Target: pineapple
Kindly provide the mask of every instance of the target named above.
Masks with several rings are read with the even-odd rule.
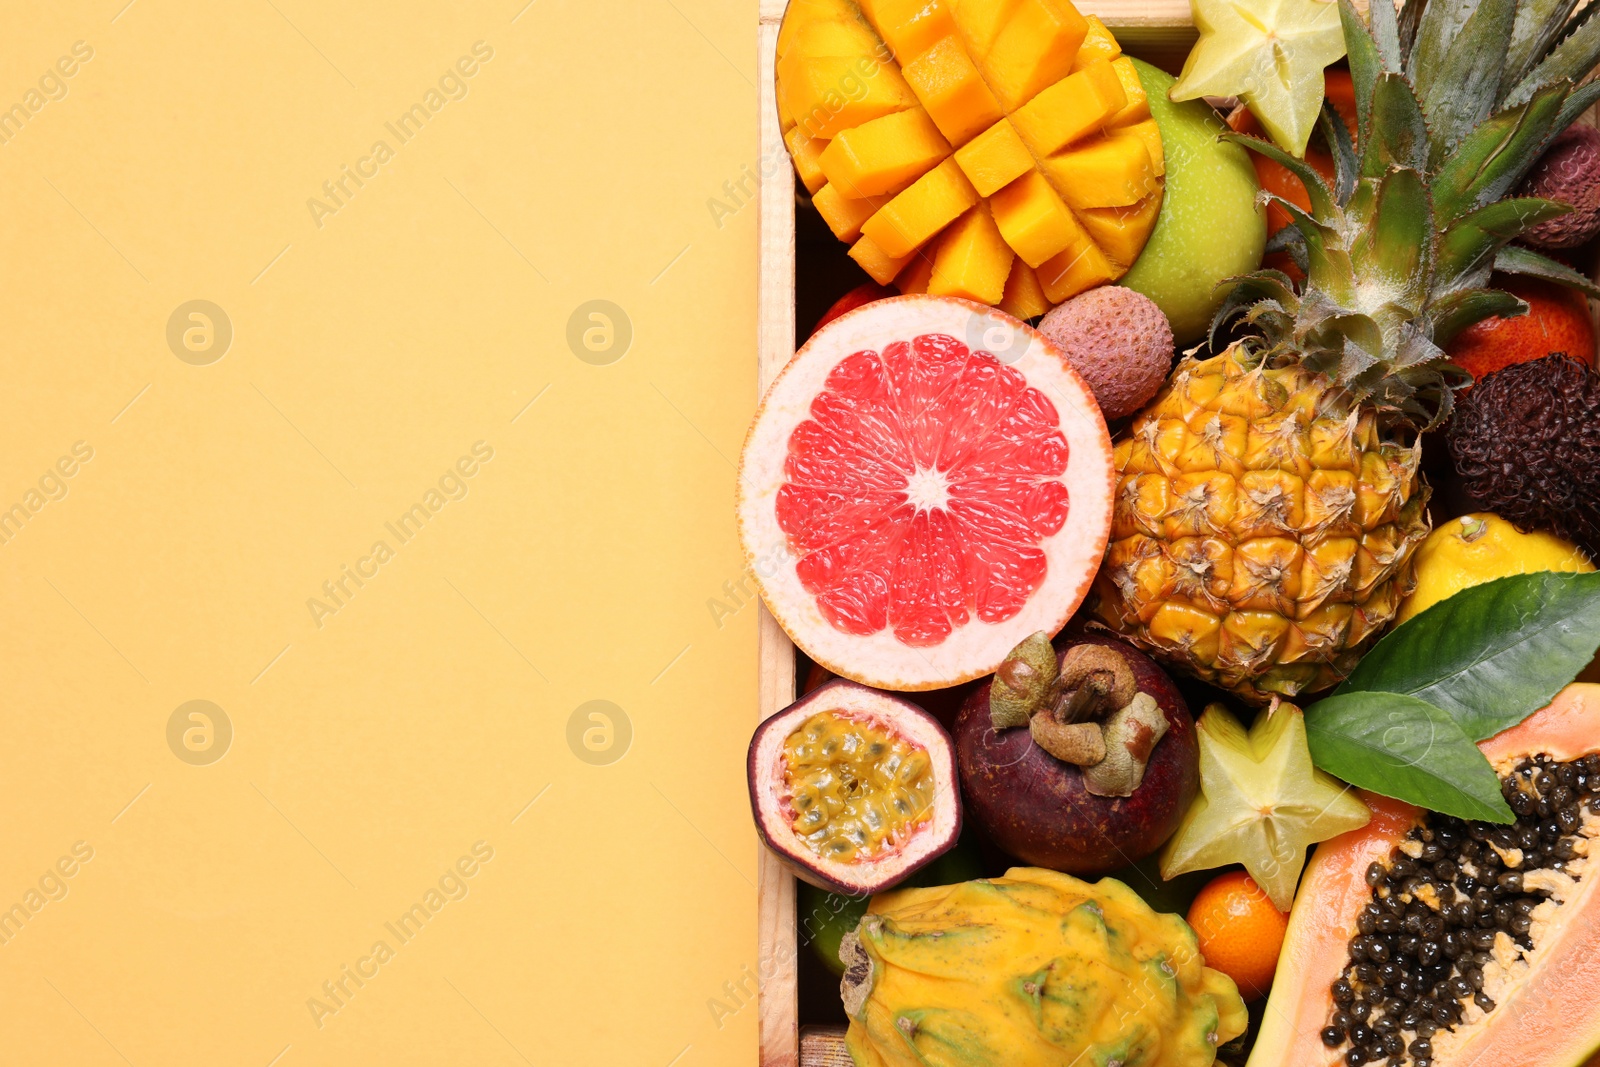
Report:
[[[1247,336],[1208,358],[1185,357],[1162,393],[1133,422],[1115,448],[1118,485],[1112,540],[1097,585],[1100,618],[1168,662],[1256,704],[1325,688],[1346,676],[1413,586],[1413,554],[1430,531],[1418,435],[1450,417],[1453,391],[1469,381],[1439,347],[1465,326],[1489,316],[1526,310],[1520,299],[1488,287],[1492,270],[1535,275],[1596,292],[1581,274],[1508,242],[1566,207],[1531,198],[1506,198],[1551,139],[1600,98],[1600,83],[1580,84],[1600,59],[1600,20],[1586,12],[1568,24],[1576,0],[1410,0],[1398,16],[1388,2],[1373,2],[1370,28],[1347,0],[1340,3],[1358,105],[1357,151],[1344,125],[1326,107],[1320,124],[1336,162],[1331,186],[1312,168],[1266,141],[1229,135],[1295,172],[1310,193],[1310,212],[1272,196],[1294,220],[1282,239],[1307,278],[1299,288],[1283,273],[1267,270],[1238,280],[1212,328],[1238,322]]]

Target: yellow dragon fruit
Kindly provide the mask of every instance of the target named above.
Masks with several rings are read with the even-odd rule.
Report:
[[[1205,966],[1192,930],[1178,916],[1155,913],[1129,887],[1109,878],[1092,885],[1067,875],[1036,868],[1012,868],[1005,876],[942,887],[904,889],[876,895],[854,933],[846,935],[839,954],[847,969],[841,988],[850,1023],[846,1041],[856,1067],[1157,1067],[1208,1067],[1220,1046],[1245,1031],[1247,1012],[1232,980]]]

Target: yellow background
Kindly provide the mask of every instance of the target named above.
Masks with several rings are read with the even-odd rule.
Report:
[[[755,394],[755,205],[717,220],[706,203],[756,162],[755,4],[725,0],[379,2],[124,0],[50,4],[6,0],[0,43],[0,108],[19,103],[79,40],[94,54],[0,149],[0,510],[19,503],[78,441],[94,453],[0,548],[4,740],[0,744],[0,910],[23,900],[80,840],[94,853],[0,948],[3,1064],[632,1064],[655,1067],[754,1062],[756,1009],[727,994],[755,965],[755,851],[741,769],[755,704],[753,607],[717,621],[707,605],[742,568],[731,517],[735,459]],[[235,334],[222,359],[197,367],[167,347],[168,317],[195,298],[221,306]],[[620,361],[593,366],[567,346],[568,317],[596,298],[623,308],[634,337]],[[582,761],[568,742],[568,717],[588,700],[613,701],[633,728],[627,754],[606,766]],[[219,705],[235,733],[221,760],[192,766],[168,746],[168,718],[191,699]],[[481,440],[494,454],[407,544],[386,530]],[[494,854],[407,944],[386,930],[481,840]],[[494,53],[406,144],[385,130],[481,40]],[[383,139],[395,154],[318,225],[307,202]],[[383,539],[394,555],[333,613],[315,617],[307,602]],[[331,1013],[307,1006],[382,939],[394,955]]]

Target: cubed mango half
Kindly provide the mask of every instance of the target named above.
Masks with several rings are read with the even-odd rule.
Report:
[[[949,155],[951,147],[922,108],[917,107],[883,116],[842,132],[830,141],[820,154],[818,163],[828,182],[844,195],[855,197],[879,195],[903,188]]]
[[[1008,245],[1030,266],[1036,268],[1069,247],[1088,240],[1061,198],[1038,171],[1031,170],[989,199],[994,219]]]
[[[959,218],[941,235],[927,292],[932,295],[963,297],[992,305],[1000,303],[1015,254],[1002,237],[985,203],[979,202]]]
[[[1055,187],[1073,209],[1127,206],[1141,201],[1158,187],[1159,182],[1143,140],[1138,136],[1117,131],[1115,135],[1100,136],[1047,159],[1044,164]]]
[[[1002,108],[957,37],[951,35],[942,38],[904,67],[906,81],[945,138],[955,145],[960,145],[1001,118]]]
[[[949,0],[862,0],[861,7],[863,13],[887,44],[902,67],[934,45],[939,39],[957,32]]]
[[[981,69],[1003,106],[1009,111],[1020,107],[1042,90],[1068,75],[1088,29],[1088,23],[1071,3],[1052,0],[1019,0],[1016,7],[996,36],[990,49],[980,60]]]
[[[1097,130],[1110,118],[1126,106],[1127,100],[1116,72],[1109,61],[1100,60],[1064,78],[1040,93],[1009,117],[1024,140],[1037,155],[1047,156]]]
[[[1078,294],[1116,279],[1120,273],[1096,244],[1086,236],[1037,268],[1037,273],[1047,298],[1053,303],[1060,303]]]
[[[789,0],[777,44],[778,113],[785,144],[819,214],[870,277],[908,292],[954,295],[990,304],[1022,318],[1035,319],[1056,302],[1119,277],[1142,252],[1162,204],[1163,147],[1139,73],[1100,18],[1083,16],[1070,0]]]
[[[811,137],[830,139],[844,131],[876,118],[916,106],[916,98],[897,69],[891,65],[862,57],[806,57],[796,59],[788,75],[781,78],[787,109],[798,125]]]
[[[889,285],[917,254],[915,249],[902,256],[893,256],[884,251],[871,237],[862,234],[851,247],[848,253],[873,280],[883,285]]]
[[[999,305],[1000,309],[1019,319],[1028,320],[1044,314],[1050,307],[1050,302],[1043,289],[1034,270],[1018,257],[1014,260]]]
[[[862,224],[893,197],[886,195],[855,198],[846,195],[830,182],[821,187],[813,196],[812,203],[837,238],[848,243],[860,235]]]
[[[981,196],[988,197],[1035,167],[1034,159],[1009,121],[1002,119],[955,151],[956,161]]]
[[[979,201],[979,196],[953,159],[947,159],[899,194],[863,224],[862,233],[890,258],[904,258]]]

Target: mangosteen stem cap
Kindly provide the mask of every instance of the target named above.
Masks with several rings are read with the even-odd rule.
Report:
[[[1091,722],[1070,723],[1057,722],[1047,710],[1042,710],[1033,716],[1029,724],[1033,741],[1058,759],[1080,766],[1088,766],[1099,763],[1106,758],[1106,745],[1101,725]]]
[[[1127,705],[1115,713],[1103,726],[1106,758],[1084,769],[1083,781],[1086,791],[1099,796],[1130,796],[1142,782],[1149,759],[1155,746],[1167,732],[1170,724],[1152,695],[1141,692]]]
[[[1112,647],[1085,643],[1070,649],[1062,660],[1059,673],[1052,688],[1052,711],[1057,722],[1070,723],[1101,719],[1130,703],[1138,692],[1137,682],[1127,659]]]
[[[1048,633],[1041,631],[1031,635],[1012,650],[996,671],[989,695],[991,723],[996,730],[1024,726],[1046,700],[1057,677],[1057,658]]]

